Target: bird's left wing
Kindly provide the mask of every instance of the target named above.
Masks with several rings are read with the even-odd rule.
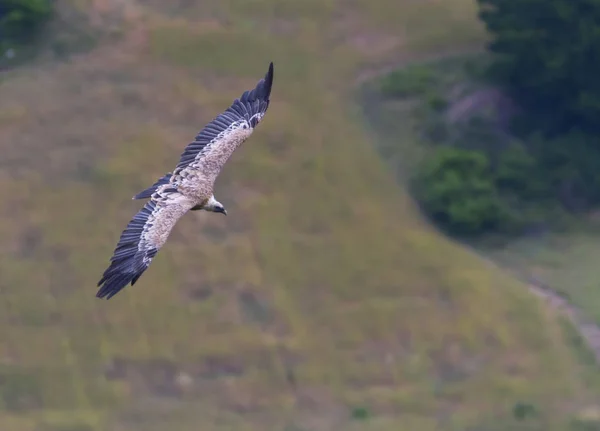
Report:
[[[176,223],[193,205],[192,201],[179,193],[173,188],[165,188],[153,196],[133,218],[122,233],[119,241],[111,259],[110,265],[105,271],[102,278],[98,283],[97,297],[109,299],[129,284],[133,285],[147,268],[158,251],[165,243],[172,229]]]
[[[264,116],[269,106],[273,79],[273,63],[270,63],[268,71],[264,78],[259,81],[254,89],[244,92],[240,98],[235,100],[230,107],[206,125],[189,145],[184,150],[170,180],[177,183],[183,177],[200,175],[212,183],[218,175],[222,167],[234,151],[252,134],[254,129]]]

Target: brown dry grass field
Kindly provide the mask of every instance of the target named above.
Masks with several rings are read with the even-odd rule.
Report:
[[[517,282],[430,228],[379,156],[354,102],[353,91],[360,76],[412,58],[482,44],[484,37],[472,0],[168,0],[58,0],[60,22],[50,28],[36,58],[3,74],[0,90],[1,193],[0,326],[0,431],[105,431],[221,430],[276,431],[379,430],[383,431],[476,430],[524,429],[510,422],[512,405],[520,401],[535,403],[543,413],[539,430],[564,430],[571,418],[589,410],[598,397],[559,320]],[[234,155],[217,182],[216,196],[229,209],[227,218],[197,211],[184,217],[139,283],[106,302],[95,299],[96,286],[122,229],[141,204],[130,198],[174,167],[182,150],[199,129],[264,74],[270,60],[276,65],[271,109],[251,139]]]

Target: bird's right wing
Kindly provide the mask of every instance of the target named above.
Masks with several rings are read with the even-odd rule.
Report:
[[[225,110],[203,128],[195,138],[185,149],[173,173],[169,173],[160,178],[151,186],[135,195],[132,199],[147,199],[162,186],[170,183],[181,184],[183,179],[189,176],[196,177],[200,176],[210,184],[214,182],[224,164],[239,145],[245,141],[252,133],[257,124],[261,121],[269,106],[270,96],[273,80],[273,63],[270,63],[269,69],[265,77],[258,82],[254,89],[246,91]]]
[[[184,150],[170,180],[173,183],[179,183],[180,179],[190,176],[200,176],[210,183],[214,182],[222,167],[234,151],[252,134],[254,129],[262,119],[269,107],[273,78],[273,63],[270,63],[268,71],[264,78],[259,81],[254,89],[245,91],[240,98],[235,100],[231,106],[205,126],[190,144]]]
[[[193,205],[192,201],[179,193],[173,188],[162,188],[159,192],[155,194],[133,218],[122,233],[119,241],[111,259],[110,265],[105,271],[102,278],[98,283],[97,297],[109,299],[129,284],[133,285],[147,268],[158,251],[165,243],[172,229],[176,223]]]

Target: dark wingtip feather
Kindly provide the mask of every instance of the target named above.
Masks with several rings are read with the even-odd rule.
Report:
[[[96,294],[96,297],[102,299],[104,298],[109,299],[125,287],[130,281],[122,281],[123,275],[121,274],[114,274],[105,280],[102,280],[103,284]]]
[[[109,299],[131,283],[132,287],[142,274],[148,267],[144,262],[144,253],[136,252],[137,246],[123,247],[122,249],[124,256],[119,258],[113,258],[109,267],[104,273],[102,278],[97,285],[100,288],[96,294],[96,297]]]
[[[264,80],[265,83],[263,89],[263,98],[268,101],[270,97],[273,81],[274,73],[274,69],[273,62],[270,62],[269,68]]]
[[[133,249],[138,247],[133,246],[120,248],[119,258],[113,257],[110,265],[104,273],[102,278],[96,286],[101,288],[96,292],[96,297],[110,299],[119,292],[130,284],[133,286],[148,267],[148,263],[145,262],[145,258],[153,258],[157,251],[155,248],[140,252]]]
[[[153,247],[139,248],[142,233],[145,225],[155,208],[155,202],[149,201],[144,206],[134,217],[122,233],[119,241],[110,260],[110,266],[105,270],[101,279],[96,286],[101,288],[96,292],[96,297],[109,299],[131,283],[132,286],[148,267],[150,262],[157,253],[157,249]]]
[[[266,102],[266,107],[269,104],[273,81],[274,71],[273,63],[271,62],[267,73],[264,78],[259,81],[254,89],[250,91],[245,91],[239,100],[243,103],[252,103],[258,100],[262,102]]]
[[[133,284],[141,275],[145,271],[147,267],[142,265],[139,270],[132,270],[136,265],[134,264],[135,255],[130,258],[121,260],[122,261],[113,261],[103,277],[98,284],[100,288],[96,294],[96,297],[110,299],[129,284]]]

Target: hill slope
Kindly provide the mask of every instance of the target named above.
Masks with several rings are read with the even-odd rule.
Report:
[[[0,90],[0,137],[3,143],[1,194],[3,254],[0,264],[0,370],[1,430],[198,430],[283,430],[371,429],[376,430],[491,429],[510,415],[511,405],[523,399],[537,404],[549,415],[544,429],[556,429],[590,397],[558,323],[518,284],[428,228],[379,159],[347,101],[358,70],[423,52],[476,41],[481,37],[471,1],[457,0],[448,3],[383,0],[374,8],[368,1],[274,0],[205,1],[201,6],[185,6],[191,2],[120,2],[112,1],[78,2],[98,26],[117,23],[119,38],[101,38],[94,49],[64,61],[45,59],[9,74]],[[217,183],[217,196],[231,215],[190,214],[183,219],[140,282],[106,303],[95,298],[95,286],[125,225],[140,205],[129,199],[173,167],[185,145],[203,125],[263,75],[270,60],[276,64],[271,110],[251,139],[233,157]]]

